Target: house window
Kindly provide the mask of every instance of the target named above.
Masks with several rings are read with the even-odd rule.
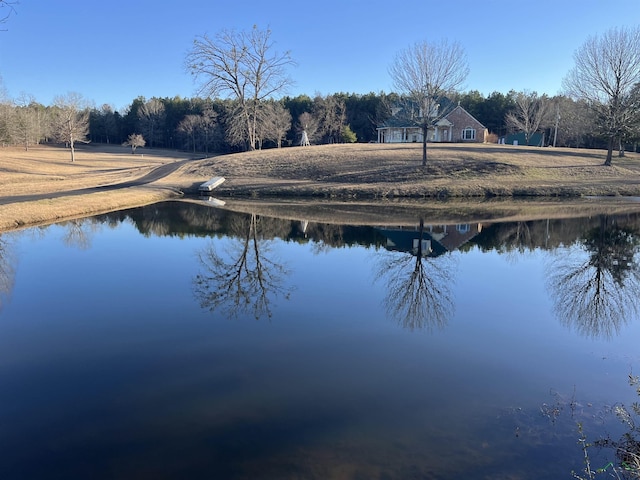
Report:
[[[456,227],[457,231],[460,233],[468,233],[470,229],[470,225],[468,224],[458,224]]]
[[[476,130],[472,128],[468,127],[462,131],[462,139],[465,140],[475,140],[476,138]]]
[[[422,255],[428,255],[432,250],[431,245],[431,241],[426,239],[413,239],[413,249],[414,253],[417,253],[418,248],[420,246]]]

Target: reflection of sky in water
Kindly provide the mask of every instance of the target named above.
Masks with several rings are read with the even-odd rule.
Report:
[[[65,241],[66,228],[53,225],[36,235],[27,230],[12,243],[17,257],[14,287],[0,314],[0,473],[2,478],[58,478],[132,478],[155,477],[180,478],[399,478],[433,474],[442,478],[484,478],[514,473],[526,478],[569,478],[571,469],[582,468],[573,421],[552,425],[540,413],[540,405],[556,401],[554,392],[583,401],[578,415],[592,429],[598,404],[633,400],[633,391],[624,383],[632,365],[637,365],[638,320],[630,319],[620,335],[608,340],[581,337],[558,322],[546,286],[550,253],[539,250],[503,255],[472,250],[445,254],[454,280],[449,286],[455,309],[442,328],[409,331],[385,316],[385,279],[375,279],[377,262],[402,253],[358,247],[319,250],[314,243],[270,241],[269,258],[288,267],[284,284],[292,288],[289,300],[273,298],[272,318],[230,320],[201,308],[193,293],[193,279],[201,267],[197,254],[213,242],[220,253],[231,238],[141,236],[130,222],[114,228],[99,226],[90,231],[84,248]]]

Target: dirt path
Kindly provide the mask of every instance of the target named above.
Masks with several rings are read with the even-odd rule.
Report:
[[[155,168],[143,176],[133,180],[106,185],[76,189],[37,194],[29,194],[4,197],[0,197],[0,205],[4,205],[22,202],[30,202],[47,199],[52,199],[64,197],[70,197],[90,194],[146,185],[160,180],[175,172],[184,165],[193,160],[184,160],[166,164]]]
[[[0,232],[31,226],[97,214],[149,204],[181,196],[180,183],[172,179],[176,172],[193,160],[192,155],[180,152],[145,149],[144,154],[133,155],[122,147],[90,145],[78,149],[75,162],[69,162],[68,150],[53,146],[39,146],[26,150],[12,147],[0,148]]]

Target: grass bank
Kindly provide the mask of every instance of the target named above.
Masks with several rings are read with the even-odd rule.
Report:
[[[215,191],[217,195],[268,196],[308,196],[330,198],[379,198],[510,197],[535,196],[553,197],[607,195],[640,196],[640,155],[628,153],[626,157],[614,159],[614,166],[603,166],[605,152],[600,150],[528,147],[488,144],[430,144],[428,150],[428,165],[421,167],[421,144],[340,144],[260,151],[222,156],[191,163],[180,170],[182,184],[186,188],[205,178],[220,175],[228,180]]]
[[[68,149],[39,146],[28,151],[18,148],[0,148],[0,231],[91,215],[180,197],[182,192],[195,192],[200,184],[214,176],[224,176],[227,180],[214,194],[229,201],[243,199],[293,199],[305,197],[314,199],[350,201],[352,206],[323,206],[334,211],[352,208],[355,201],[360,209],[380,211],[380,200],[396,202],[404,200],[453,199],[478,202],[490,198],[515,199],[526,198],[549,199],[561,197],[612,196],[622,200],[629,196],[640,196],[640,154],[629,154],[624,158],[615,158],[613,167],[603,167],[605,152],[596,150],[537,148],[498,145],[430,144],[428,166],[421,167],[421,146],[417,144],[353,144],[284,148],[227,155],[192,161],[189,154],[172,151],[140,149],[135,156],[122,146],[89,145],[79,148],[75,162],[71,164]],[[160,170],[168,172],[149,180],[149,176]],[[548,212],[549,203],[546,199],[541,208]],[[501,201],[500,208],[511,208]],[[508,215],[522,210],[518,207]],[[465,208],[456,203],[457,210]],[[294,209],[290,202],[286,208]]]

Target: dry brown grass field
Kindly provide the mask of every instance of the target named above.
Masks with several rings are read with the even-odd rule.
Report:
[[[334,145],[273,149],[212,157],[202,160],[191,160],[189,154],[139,148],[135,156],[122,146],[83,146],[78,150],[75,163],[71,163],[69,151],[61,147],[39,146],[26,150],[12,147],[0,149],[0,231],[143,205],[181,196],[182,192],[194,192],[199,184],[214,176],[223,176],[228,180],[214,192],[216,196],[240,204],[241,199],[265,199],[254,204],[274,203],[275,198],[316,197],[337,210],[347,200],[380,208],[381,202],[403,202],[409,199],[416,203],[435,205],[434,199],[463,199],[471,203],[493,198],[538,198],[543,210],[549,210],[549,199],[609,196],[622,200],[640,195],[640,155],[628,152],[624,158],[614,158],[613,167],[603,167],[605,152],[600,150],[520,147],[490,144],[429,144],[428,165],[421,167],[421,144],[341,144]]]
[[[430,144],[428,150],[428,166],[421,167],[421,144],[340,144],[334,145],[259,151],[216,157],[185,166],[181,171],[184,178],[200,178],[221,174],[229,180],[216,191],[226,195],[238,194],[296,196],[376,198],[407,197],[416,198],[524,196],[638,195],[640,191],[640,155],[627,153],[625,158],[615,158],[613,167],[603,167],[605,152],[599,150],[521,147],[490,144]]]

